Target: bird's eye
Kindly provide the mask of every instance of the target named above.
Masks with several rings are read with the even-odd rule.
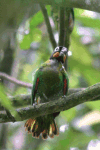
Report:
[[[56,47],[54,51],[57,52],[55,51],[59,51],[59,47]]]

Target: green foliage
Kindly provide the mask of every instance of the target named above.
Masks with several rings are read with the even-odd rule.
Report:
[[[31,30],[30,33],[24,36],[23,40],[20,44],[21,49],[29,49],[30,48],[30,44],[34,41],[36,42],[40,42],[41,40],[41,30],[40,30],[37,28],[33,28],[32,32]]]
[[[84,14],[85,11],[81,9],[74,9],[76,22],[78,20],[84,27],[88,27],[96,29],[99,29],[100,31],[100,26],[99,23],[100,25],[100,20],[95,18],[90,18],[90,16],[88,16],[88,13]],[[95,22],[95,23],[94,24],[94,22]]]
[[[75,18],[81,21],[79,22],[81,22],[83,26],[92,28],[97,29],[99,29],[100,31],[100,27],[99,23],[100,25],[100,20],[98,19],[94,19],[87,17],[89,18],[85,17],[81,17],[79,16]],[[95,24],[94,22],[95,20]],[[91,23],[90,24],[90,22],[91,22]]]
[[[37,12],[29,21],[29,34],[25,35],[24,36],[24,37],[20,44],[21,49],[29,49],[30,48],[30,44],[34,41],[35,42],[40,42],[41,41],[42,33],[40,29],[37,27],[42,24],[44,20],[43,15],[41,11]],[[50,6],[45,7],[47,8],[48,15],[50,15]]]

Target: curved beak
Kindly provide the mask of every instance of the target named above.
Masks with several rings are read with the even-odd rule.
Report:
[[[66,54],[64,52],[60,52],[59,56],[62,57],[64,62],[65,62],[66,58]]]

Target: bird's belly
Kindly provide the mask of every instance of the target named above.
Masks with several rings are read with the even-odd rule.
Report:
[[[62,96],[63,92],[63,79],[62,75],[58,70],[54,68],[49,68],[49,67],[43,70],[42,71],[42,72],[39,83],[38,93],[41,98],[41,99],[45,99],[46,101],[46,99],[51,100],[53,100],[61,96]]]

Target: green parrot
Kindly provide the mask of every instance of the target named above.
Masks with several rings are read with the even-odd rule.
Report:
[[[67,72],[65,71],[64,64],[68,50],[67,48],[62,46],[59,46],[55,48],[49,60],[48,60],[40,66],[38,70],[36,71],[33,83],[32,96],[31,104],[33,105],[34,103],[38,105],[40,103],[45,103],[47,102],[56,100],[63,96],[64,96],[67,94],[69,82]],[[60,111],[55,113],[35,118],[32,119],[32,118],[26,121],[25,126],[26,130],[30,133],[32,133],[32,136],[36,138],[39,138],[40,134],[42,134],[42,138],[47,140],[48,136],[52,138],[55,136],[53,135],[59,135],[58,127],[57,126],[55,122],[55,117],[59,115]]]

